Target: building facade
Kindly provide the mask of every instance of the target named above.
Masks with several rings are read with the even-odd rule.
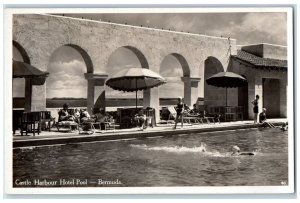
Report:
[[[248,118],[252,117],[250,101],[258,93],[262,99],[260,105],[272,110],[273,115],[282,117],[286,116],[287,75],[286,58],[286,48],[279,47],[274,50],[272,46],[256,46],[242,47],[239,51],[234,39],[150,28],[111,23],[44,14],[19,14],[13,16],[13,45],[22,56],[23,61],[43,71],[47,71],[50,59],[54,51],[63,46],[71,47],[81,55],[86,65],[86,72],[84,76],[87,81],[87,107],[90,112],[93,107],[105,107],[105,81],[110,76],[104,71],[110,56],[120,47],[126,48],[137,56],[142,68],[146,68],[158,73],[164,58],[170,55],[174,56],[181,65],[183,72],[181,79],[184,83],[184,102],[190,106],[197,102],[199,98],[204,98],[204,104],[208,106],[213,105],[224,105],[225,97],[224,89],[210,86],[206,84],[205,80],[214,73],[228,70],[245,76],[248,81],[248,89],[230,89],[228,94],[229,105],[244,105],[248,110]],[[47,80],[42,84],[34,84],[31,79],[26,78],[25,89],[25,111],[44,110],[46,107],[46,90]],[[159,109],[158,87],[143,91],[143,106]],[[274,96],[279,98],[276,104],[270,103],[268,97]],[[251,54],[252,58],[244,57],[245,53]],[[261,60],[262,65],[258,61],[253,62],[252,59]],[[281,90],[275,93],[273,88]],[[246,96],[241,95],[246,91]],[[278,114],[276,108],[280,109]]]

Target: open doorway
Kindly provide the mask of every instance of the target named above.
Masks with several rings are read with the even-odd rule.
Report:
[[[279,118],[280,116],[280,81],[279,79],[267,78],[263,78],[263,108],[266,108],[267,110],[267,117],[270,118]]]

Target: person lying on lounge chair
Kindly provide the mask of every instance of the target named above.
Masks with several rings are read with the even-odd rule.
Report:
[[[267,126],[271,128],[276,128],[272,123],[268,122],[267,123],[267,119],[266,116],[267,118],[266,113],[266,108],[263,108],[263,110],[259,115],[259,123],[263,123],[265,128]]]
[[[69,105],[65,103],[63,106],[63,110],[62,108],[58,113],[59,117],[58,118],[58,122],[65,121],[74,121],[74,116],[70,115],[68,112]]]
[[[195,103],[193,106],[193,109],[185,110],[186,114],[189,116],[200,116],[200,112],[197,108]]]
[[[86,109],[81,109],[80,112],[80,118],[82,119],[80,119],[82,123],[90,120],[91,118],[90,114],[88,113]]]

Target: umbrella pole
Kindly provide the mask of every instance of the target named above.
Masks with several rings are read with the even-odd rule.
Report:
[[[137,108],[137,78],[136,80],[136,110]]]
[[[226,88],[226,108],[227,106],[227,86]]]
[[[137,89],[136,91],[136,110],[137,108]]]

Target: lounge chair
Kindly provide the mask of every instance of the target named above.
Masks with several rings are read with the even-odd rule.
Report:
[[[186,123],[190,124],[195,123],[200,124],[201,121],[200,121],[198,116],[190,115],[189,116],[187,112],[184,112],[183,115],[183,122]],[[168,109],[170,112],[170,118],[172,117],[176,118],[177,113],[174,107],[168,107]],[[190,122],[193,121],[195,122]]]
[[[68,120],[60,120],[60,116],[59,114],[58,122],[55,123],[55,125],[58,131],[60,132],[62,128],[67,129],[69,131],[73,130],[74,129],[79,130],[79,124],[73,120],[72,119]],[[74,113],[74,109],[68,109],[68,113],[69,115],[73,115]],[[58,115],[61,110],[62,109],[58,109]]]
[[[203,122],[202,118],[198,115],[194,115],[189,113],[185,111],[183,114],[183,122],[185,122],[189,124],[203,124]]]
[[[55,124],[55,125],[58,131],[59,131],[60,133],[62,128],[66,129],[67,127],[68,131],[72,131],[74,129],[79,130],[79,124],[74,121],[61,121],[56,123]]]
[[[92,128],[95,130],[96,129],[95,126],[98,126],[100,130],[106,130],[110,129],[115,130],[115,125],[116,127],[115,120],[113,119],[108,118],[110,117],[105,116],[104,118],[99,121],[94,121],[96,122],[92,123]]]
[[[212,115],[208,113],[204,110],[203,113],[203,120],[204,118],[207,122],[208,123],[213,122],[215,124],[217,120],[219,124],[220,123],[220,119],[221,115],[219,114],[220,115],[216,115],[218,114]]]
[[[175,121],[177,113],[174,107],[167,107],[167,109],[168,109],[170,114],[169,115],[168,121],[169,120],[174,119]]]

